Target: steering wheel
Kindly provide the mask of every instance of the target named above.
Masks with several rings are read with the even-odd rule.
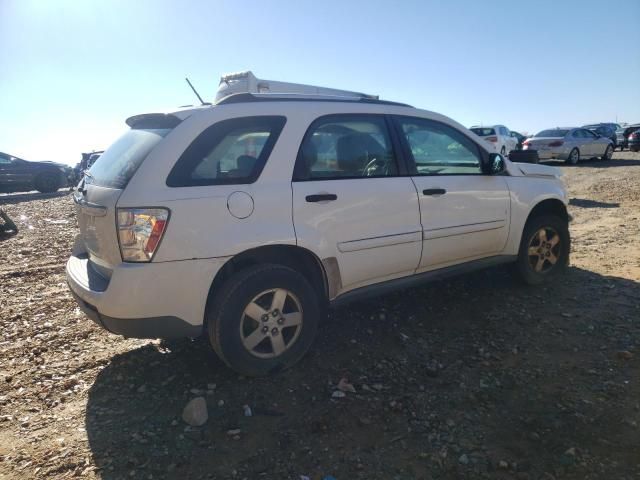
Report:
[[[373,158],[373,159],[369,161],[363,170],[362,175],[367,177],[384,176],[389,176],[391,172],[390,173],[389,166],[389,162],[377,158]]]

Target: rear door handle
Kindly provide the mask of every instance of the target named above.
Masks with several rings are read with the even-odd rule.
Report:
[[[324,201],[333,201],[337,200],[337,195],[335,194],[316,194],[312,195],[309,195],[305,197],[306,201],[312,203]]]
[[[441,188],[435,188],[431,189],[427,189],[423,190],[423,194],[429,196],[438,195],[442,195],[446,193],[446,190]]]

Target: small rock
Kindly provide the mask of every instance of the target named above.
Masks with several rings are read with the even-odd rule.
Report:
[[[567,449],[564,454],[568,456],[575,457],[576,453],[576,451],[575,447],[570,447],[572,448]]]
[[[251,407],[248,405],[244,405],[243,408],[243,412],[245,417],[252,417],[253,415],[253,413]]]
[[[225,403],[224,400],[219,400],[217,404],[218,406],[219,407],[223,407]]]
[[[236,436],[241,434],[242,433],[241,429],[231,429],[227,431],[227,435],[232,436]]]
[[[341,378],[337,386],[338,390],[342,391],[343,392],[356,393],[356,391],[355,387],[351,384],[350,384],[346,378]]]
[[[346,395],[343,391],[337,390],[333,392],[331,396],[333,397],[331,398],[344,398]]]
[[[465,465],[466,465],[469,463],[469,459],[467,455],[468,454],[462,454],[458,459],[459,463]]]
[[[146,390],[146,385],[142,384],[144,385],[142,385],[137,389],[137,393],[144,393]]]
[[[508,462],[504,460],[500,460],[498,464],[498,467],[505,470],[509,468],[509,464]]]
[[[207,389],[210,390],[215,390],[217,387],[218,386],[214,383],[208,383],[207,385]]]
[[[208,421],[208,414],[206,400],[202,397],[196,397],[187,403],[182,414],[182,418],[188,425],[195,426],[202,426]]]
[[[193,395],[198,395],[198,396],[203,394],[204,392],[200,389],[196,388],[192,388],[191,390],[190,388],[190,393],[195,394]]]

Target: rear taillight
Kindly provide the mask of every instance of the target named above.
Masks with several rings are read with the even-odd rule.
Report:
[[[530,145],[531,142],[530,139],[525,139],[522,143],[522,145]]]
[[[485,140],[490,142],[494,142],[494,143],[498,141],[497,137],[495,136],[488,136],[490,137],[486,137]]]
[[[564,142],[562,141],[555,141],[548,144],[551,147],[557,147],[562,146]]]
[[[151,262],[165,231],[169,217],[169,210],[162,208],[117,208],[117,222],[120,250],[123,262]]]

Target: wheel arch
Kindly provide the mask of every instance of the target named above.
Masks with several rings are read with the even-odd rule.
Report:
[[[529,223],[531,219],[543,214],[555,214],[567,222],[569,222],[570,218],[565,204],[559,198],[548,198],[540,201],[529,211],[525,225]]]
[[[215,296],[214,292],[219,291],[225,281],[236,273],[252,266],[263,264],[275,264],[287,266],[303,275],[310,283],[316,291],[321,292],[321,305],[326,308],[332,291],[335,287],[330,284],[336,281],[329,278],[326,270],[330,265],[322,261],[312,252],[302,247],[291,245],[277,244],[252,248],[230,258],[216,274],[211,284],[208,294],[204,323],[206,329],[206,314]]]

